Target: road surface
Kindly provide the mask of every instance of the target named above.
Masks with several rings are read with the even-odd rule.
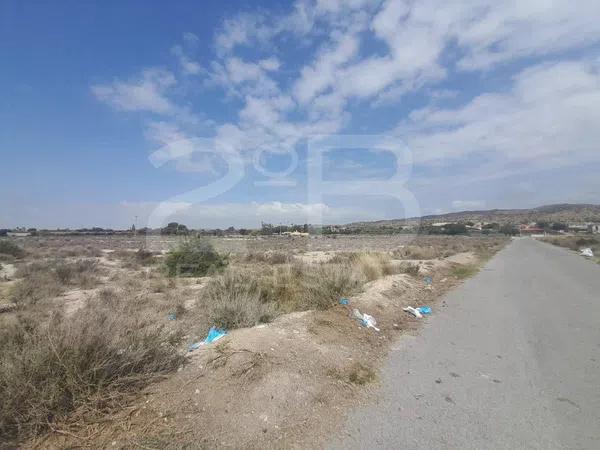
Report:
[[[512,449],[516,448],[557,449],[600,449],[600,266],[574,253],[526,238],[515,241],[495,256],[480,273],[446,296],[447,308],[437,307],[420,334],[414,337],[404,336],[396,343],[381,374],[381,387],[374,402],[351,413],[345,426],[328,448],[449,449]]]

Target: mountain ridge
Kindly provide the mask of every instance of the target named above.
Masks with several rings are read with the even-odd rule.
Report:
[[[346,225],[350,227],[385,227],[402,226],[418,224],[428,224],[436,222],[463,222],[467,221],[478,222],[495,222],[501,224],[513,223],[512,224],[535,222],[565,222],[569,223],[580,222],[600,222],[600,204],[581,204],[561,203],[559,204],[550,204],[532,208],[510,209],[468,210],[401,219],[394,219],[354,222]]]

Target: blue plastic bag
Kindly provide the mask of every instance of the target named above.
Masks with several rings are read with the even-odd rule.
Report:
[[[424,307],[418,307],[417,310],[422,314],[431,314],[432,312],[431,308],[427,306],[422,306]]]
[[[424,276],[424,281],[425,285],[429,286],[430,285],[432,284],[432,278],[430,276],[426,276],[425,278]]]
[[[347,305],[349,304],[349,300],[346,298],[341,298],[339,302],[339,304],[343,305]]]
[[[227,330],[217,328],[213,326],[209,331],[207,336],[204,342],[205,344],[209,344],[218,340],[223,337],[227,334]]]
[[[188,347],[188,351],[190,352],[199,348],[204,345],[206,345],[214,342],[225,336],[228,332],[226,330],[218,328],[214,326],[210,328],[210,329],[204,341],[197,342],[193,344]]]

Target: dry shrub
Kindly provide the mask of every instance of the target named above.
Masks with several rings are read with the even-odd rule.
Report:
[[[399,271],[402,273],[414,276],[418,275],[420,271],[420,266],[417,264],[403,264],[399,266]]]
[[[60,282],[66,285],[77,286],[87,289],[93,288],[97,283],[98,264],[97,260],[91,259],[83,259],[72,262],[67,262],[55,264],[54,272]]]
[[[280,251],[268,251],[264,252],[256,251],[249,251],[244,257],[245,262],[259,262],[269,264],[283,264],[291,262],[291,256],[287,253]]]
[[[440,255],[440,251],[436,250],[434,246],[424,246],[408,245],[404,247],[393,251],[393,257],[401,259],[406,259],[425,260],[434,259]]]
[[[321,264],[305,264],[298,262],[277,265],[266,270],[257,271],[229,269],[222,275],[212,279],[203,293],[212,323],[227,328],[247,327],[270,320],[280,313],[311,309],[326,309],[337,303],[340,297],[348,296],[360,289],[364,283],[393,272],[395,270],[386,254],[346,254],[338,256],[335,261]]]
[[[9,240],[4,239],[0,239],[0,255],[4,255],[9,256],[15,258],[22,258],[26,253],[22,248],[13,242]]]
[[[368,281],[372,281],[386,275],[394,273],[394,268],[391,263],[389,256],[381,253],[359,253],[352,261],[353,265],[366,276]]]
[[[452,275],[460,279],[468,278],[474,275],[478,272],[478,266],[471,264],[454,264],[451,270]]]
[[[34,272],[25,278],[18,281],[13,287],[9,296],[11,300],[15,303],[23,305],[34,304],[42,300],[48,299],[59,295],[64,291],[64,287],[54,275],[48,271]]]
[[[129,302],[110,301],[111,303],[92,301],[68,319],[56,312],[48,322],[40,321],[22,314],[18,321],[0,329],[0,390],[2,397],[0,404],[0,435],[10,438],[23,438],[44,430],[51,424],[65,420],[75,409],[101,414],[116,406],[119,396],[140,388],[162,374],[179,366],[184,359],[173,347],[179,342],[179,336],[167,334],[161,327],[154,326],[132,310]]]
[[[19,267],[16,274],[20,279],[14,286],[11,293],[11,298],[15,303],[28,304],[34,304],[39,301],[57,296],[70,286],[77,286],[86,289],[90,289],[97,285],[98,281],[97,275],[99,270],[96,260],[87,259],[73,262],[60,262],[56,261],[36,262]]]
[[[54,254],[54,256],[63,257],[98,257],[102,256],[102,251],[96,247],[79,245],[74,245],[72,246],[64,246],[58,249]]]
[[[207,303],[211,322],[218,326],[229,329],[253,326],[259,323],[271,321],[275,314],[275,305],[263,300],[263,293],[257,277],[249,272],[245,271],[228,270],[222,275],[210,281],[206,287],[204,293]]]

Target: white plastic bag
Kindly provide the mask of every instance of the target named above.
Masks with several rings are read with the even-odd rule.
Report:
[[[410,313],[416,317],[418,318],[422,318],[423,317],[420,311],[418,309],[408,306],[410,307],[403,308],[403,310]]]

